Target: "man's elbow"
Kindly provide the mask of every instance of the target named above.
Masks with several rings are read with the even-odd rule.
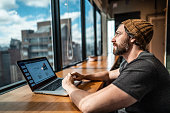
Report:
[[[94,108],[92,104],[88,102],[84,102],[80,107],[80,110],[84,113],[96,113],[96,111],[95,106]]]

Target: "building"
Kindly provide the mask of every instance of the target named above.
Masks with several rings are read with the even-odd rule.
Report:
[[[52,46],[51,29],[51,22],[49,21],[45,21],[43,22],[38,22],[37,25],[37,31],[31,30],[24,30],[20,31],[22,32],[22,42],[21,46],[22,50],[22,59],[34,58],[39,57],[46,56],[48,59],[51,65],[53,65],[53,57]]]
[[[22,59],[26,59],[40,57],[44,56],[47,57],[52,67],[53,65],[53,54],[52,45],[51,22],[49,21],[45,21],[43,22],[38,22],[37,25],[37,31],[31,30],[22,30],[22,46],[21,44],[22,52]],[[73,63],[73,62],[80,61],[81,57],[79,53],[81,53],[80,46],[80,44],[78,44],[72,41],[71,26],[71,19],[61,19],[61,29],[62,47],[62,55],[63,67]]]
[[[17,68],[16,62],[19,60],[21,60],[21,41],[16,39],[11,39],[10,44],[10,49],[9,47],[8,52],[10,56],[10,69],[11,79],[11,83],[13,83],[24,79],[22,74],[18,67]]]
[[[8,51],[0,51],[0,87],[7,85],[11,83],[11,79],[10,68],[10,55]]]
[[[10,43],[10,47],[9,48],[5,47],[1,47],[0,54],[0,86],[2,86],[10,84],[18,81],[23,80],[23,77],[19,69],[16,64],[17,61],[20,60],[21,60],[21,52],[20,54],[21,46],[21,41],[16,39],[11,39]]]

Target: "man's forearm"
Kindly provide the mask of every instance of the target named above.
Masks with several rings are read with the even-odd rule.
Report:
[[[82,99],[90,94],[89,92],[79,89],[73,85],[71,85],[67,87],[66,90],[68,93],[70,98],[75,105],[82,111],[80,103]]]
[[[82,111],[80,101],[81,103],[82,99],[90,94],[89,92],[79,89],[76,89],[78,90],[74,90],[70,95],[69,93],[70,98],[77,107]]]
[[[118,67],[118,69],[110,71],[109,72],[109,79],[112,80],[117,79],[120,74],[119,69]]]
[[[90,74],[85,74],[84,79],[93,80],[98,80],[107,81],[111,81],[115,79],[119,76],[120,72],[119,74],[119,69],[115,69],[117,70],[108,71],[104,71],[96,73]]]
[[[93,80],[100,80],[105,81],[109,80],[109,72],[107,71],[102,71],[104,72],[100,72],[91,74],[85,74],[84,79]]]

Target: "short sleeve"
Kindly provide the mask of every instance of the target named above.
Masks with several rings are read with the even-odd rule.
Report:
[[[125,68],[124,69],[120,71],[120,75],[119,76],[113,83],[115,85],[119,88],[127,93],[139,101],[149,92],[155,87],[156,77],[156,70],[153,65],[146,60],[140,60],[142,59],[134,61],[130,62],[132,63],[127,64]]]

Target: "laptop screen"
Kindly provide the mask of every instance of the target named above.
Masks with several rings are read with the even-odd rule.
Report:
[[[38,84],[46,80],[55,76],[56,76],[53,71],[49,63],[46,58],[42,58],[33,60],[28,61],[30,60],[27,60],[23,61],[25,60],[18,62],[18,64],[19,66],[26,78],[30,85],[33,87]]]

